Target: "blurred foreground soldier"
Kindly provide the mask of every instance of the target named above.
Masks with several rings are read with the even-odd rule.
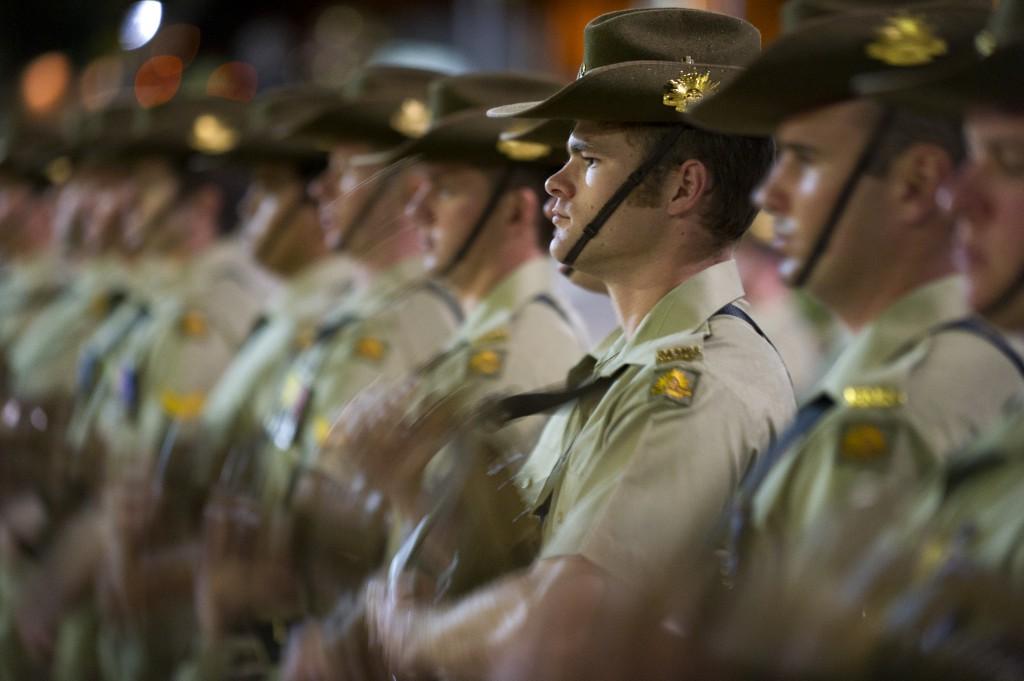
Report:
[[[390,507],[391,555],[437,497],[451,496],[450,512],[433,516],[433,524],[454,543],[439,542],[426,560],[430,586],[439,595],[460,593],[529,558],[529,551],[504,528],[485,545],[461,545],[457,539],[487,526],[487,519],[463,502],[474,493],[451,481],[464,466],[458,453],[445,447],[445,437],[421,425],[453,397],[461,406],[478,404],[483,398],[516,390],[539,389],[557,382],[585,350],[585,340],[573,312],[554,291],[554,268],[543,252],[550,232],[542,213],[544,179],[565,157],[560,148],[542,144],[508,144],[499,138],[509,124],[486,118],[487,108],[520,99],[543,97],[557,90],[559,84],[545,78],[509,73],[476,73],[442,79],[431,85],[431,127],[423,137],[382,156],[386,161],[406,157],[422,158],[426,180],[407,208],[428,247],[427,269],[449,285],[467,311],[467,318],[448,347],[413,374],[407,383],[361,396],[342,416],[318,463],[327,477],[351,484],[350,471],[367,478],[371,489],[384,491]],[[315,641],[321,630],[308,626],[286,662],[287,675],[300,678],[313,668],[302,646],[327,647],[336,659],[347,656],[340,650],[351,631],[334,623],[354,616],[351,590],[322,631],[327,641]],[[510,457],[490,464],[516,467],[534,443],[542,422],[536,418],[490,434],[500,454]],[[425,461],[442,450],[424,477]],[[313,484],[306,484],[303,491],[314,497]],[[322,511],[330,528],[331,508]]]
[[[550,419],[520,474],[520,523],[538,528],[541,549],[532,565],[447,606],[432,607],[397,598],[396,583],[372,582],[366,597],[370,625],[394,669],[462,678],[484,677],[507,647],[528,636],[540,603],[557,589],[574,589],[579,607],[567,613],[560,637],[586,630],[591,608],[611,587],[637,588],[671,569],[675,557],[701,546],[746,467],[795,410],[792,391],[782,360],[743,309],[743,290],[730,252],[755,215],[747,198],[771,160],[769,140],[709,134],[691,127],[686,111],[693,102],[738,72],[759,50],[757,31],[743,20],[696,10],[653,9],[616,12],[594,19],[585,30],[585,61],[577,80],[545,100],[499,108],[490,113],[575,121],[568,163],[547,181],[547,191],[556,197],[552,254],[561,262],[595,276],[606,284],[622,326],[571,371],[562,406]]]
[[[855,13],[806,23],[777,41],[737,79],[700,103],[693,114],[703,126],[740,133],[775,133],[780,156],[754,198],[773,217],[784,260],[780,270],[790,284],[803,288],[830,308],[856,335],[789,428],[746,478],[732,517],[733,542],[739,544],[755,530],[784,541],[796,540],[826,514],[863,509],[884,496],[914,484],[941,465],[948,453],[995,420],[1006,403],[1024,384],[1016,351],[993,328],[969,316],[962,278],[953,274],[953,224],[933,200],[936,192],[950,178],[963,150],[956,124],[855,96],[850,80],[860,73],[918,68],[941,64],[972,38],[984,19],[984,10],[961,5],[928,4],[910,15],[891,11]],[[798,77],[809,85],[780,98],[778,85]]]
[[[1024,150],[1024,93],[1020,66],[1024,53],[1024,2],[1002,1],[973,46],[966,46],[961,52],[974,57],[965,68],[907,76],[895,74],[871,74],[857,81],[861,89],[907,106],[938,114],[963,115],[969,156],[948,190],[949,205],[957,220],[970,305],[981,315],[1017,337],[1024,331]],[[912,510],[895,531],[900,540],[913,546],[923,534],[929,537],[921,551],[933,574],[955,560],[967,560],[1007,577],[1015,593],[1024,593],[1024,411],[1018,400],[1007,417],[959,454],[910,505]]]
[[[215,644],[223,635],[252,625],[276,623],[279,637],[282,619],[294,618],[292,592],[277,580],[290,568],[300,566],[304,596],[303,609],[327,610],[339,585],[349,585],[348,563],[358,564],[357,579],[363,578],[359,556],[351,555],[340,561],[332,543],[353,543],[349,537],[320,536],[303,518],[295,519],[295,484],[315,461],[332,415],[372,382],[396,379],[426,362],[445,346],[461,317],[461,311],[446,291],[424,276],[423,244],[404,208],[421,182],[419,170],[411,163],[351,166],[349,159],[355,152],[383,151],[422,133],[426,85],[439,75],[425,70],[379,65],[363,68],[335,102],[297,128],[297,135],[314,137],[332,147],[332,170],[315,187],[326,234],[336,250],[345,253],[354,266],[355,291],[332,303],[316,327],[307,329],[270,382],[255,386],[258,396],[249,409],[251,422],[259,424],[259,433],[236,429],[207,516],[207,539],[197,595],[205,635]],[[215,539],[239,523],[247,507],[253,516],[296,523],[296,537],[278,543],[284,554],[265,555],[255,543],[248,554],[233,553]],[[204,655],[199,674],[214,677],[216,664],[232,665],[232,649],[242,648],[238,637],[228,645],[211,645]],[[310,552],[320,548],[325,557],[312,564]],[[374,553],[372,542],[353,551]]]

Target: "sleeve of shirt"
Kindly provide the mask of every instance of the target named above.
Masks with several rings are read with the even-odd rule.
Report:
[[[757,448],[756,442],[767,428],[755,423],[742,402],[723,386],[702,386],[707,392],[687,407],[652,401],[645,392],[638,397],[645,402],[633,406],[619,420],[600,447],[606,461],[584,482],[580,495],[541,552],[544,557],[579,554],[625,582],[640,584],[658,576],[692,550],[702,550],[717,526],[728,501]]]

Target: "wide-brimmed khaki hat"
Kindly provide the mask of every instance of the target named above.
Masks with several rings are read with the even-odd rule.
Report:
[[[382,64],[372,64],[362,68],[336,95],[334,102],[327,106],[318,106],[304,121],[301,117],[293,123],[292,135],[310,139],[323,149],[345,142],[365,142],[376,148],[389,148],[423,135],[429,124],[428,107],[426,101],[428,84],[445,74],[429,70]]]
[[[959,1],[918,4],[912,10],[900,9],[860,11],[808,20],[776,41],[738,77],[693,107],[692,118],[698,125],[720,132],[749,135],[769,135],[787,118],[823,107],[858,98],[860,94],[853,86],[854,79],[861,74],[885,72],[906,73],[962,63],[963,55],[985,22],[987,11],[975,3]]]
[[[462,161],[486,165],[501,164],[512,162],[547,165],[559,165],[565,161],[565,149],[544,144],[521,144],[502,142],[502,134],[514,129],[515,124],[487,117],[487,110],[499,104],[546,96],[558,90],[564,83],[548,76],[507,72],[485,72],[446,77],[431,84],[429,96],[431,124],[424,135],[386,152],[358,157],[352,162],[359,163],[388,164],[403,158],[418,156],[426,159]]]
[[[742,19],[707,11],[673,8],[619,10],[599,16],[587,25],[584,32],[584,58],[577,79],[543,100],[525,101],[495,108],[489,114],[495,117],[658,123],[686,122],[691,105],[737,76],[744,65],[756,57],[760,48],[760,35],[756,28]]]
[[[971,107],[993,107],[1024,111],[1024,3],[1020,0],[1001,0],[984,28],[976,34],[973,44],[964,46],[965,60],[946,67],[913,74],[891,73],[875,73],[859,76],[853,86],[862,94],[933,113],[959,115]]]

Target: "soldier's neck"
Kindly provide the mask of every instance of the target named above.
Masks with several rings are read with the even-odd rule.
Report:
[[[640,268],[632,268],[628,271],[601,276],[606,286],[620,325],[626,338],[632,339],[643,320],[662,298],[678,286],[711,266],[727,260],[731,257],[731,253],[723,252],[696,262],[682,264],[668,261],[658,262],[652,261]]]

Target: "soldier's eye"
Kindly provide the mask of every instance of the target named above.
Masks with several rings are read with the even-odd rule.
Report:
[[[581,155],[581,159],[586,163],[587,167],[593,167],[597,163],[598,159],[594,158],[595,157],[589,156]]]

